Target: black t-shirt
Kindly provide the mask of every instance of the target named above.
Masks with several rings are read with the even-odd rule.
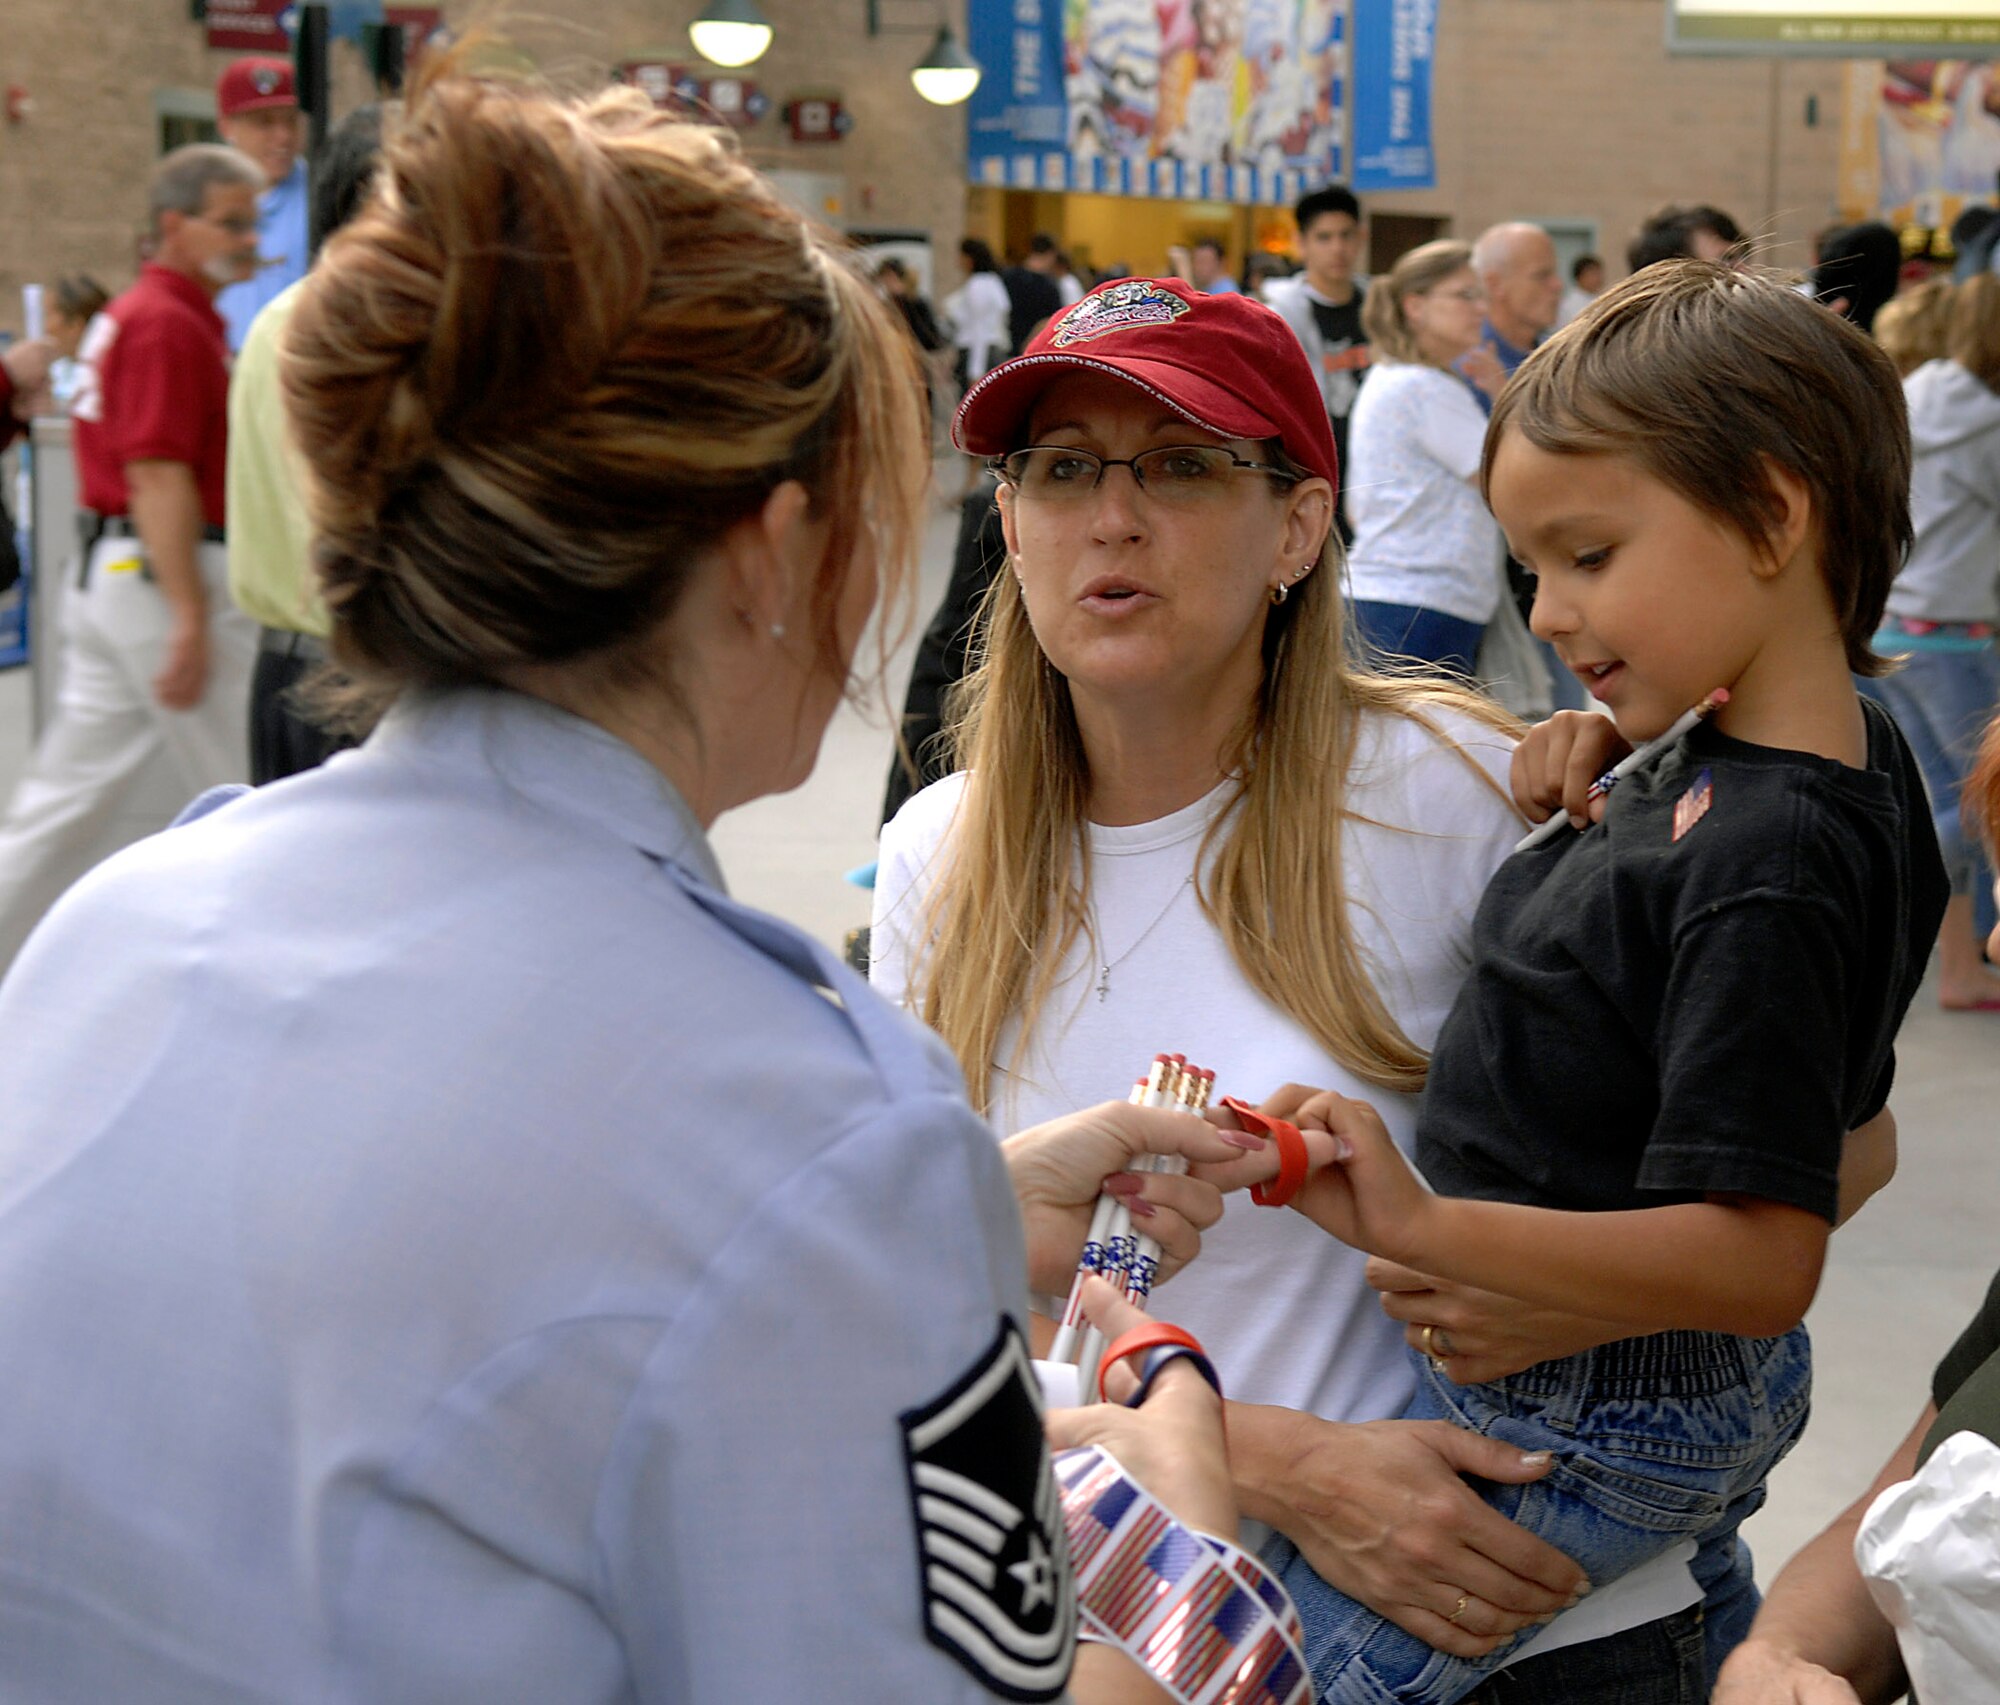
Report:
[[[1358,286],[1347,304],[1329,305],[1308,292],[1306,296],[1322,343],[1322,384],[1340,468],[1347,466],[1349,419],[1360,384],[1371,359],[1361,314],[1366,292]]]
[[[1974,1431],[2000,1444],[2000,1272],[1996,1274],[1980,1309],[1935,1369],[1932,1392],[1940,1416],[1920,1447],[1920,1467],[1940,1442],[1960,1431]]]
[[[1834,1218],[1842,1137],[1884,1107],[1893,1073],[1893,1040],[1920,979],[1947,900],[1947,885],[1919,770],[1888,714],[1865,703],[1870,759],[1865,771],[1806,754],[1745,744],[1703,724],[1613,789],[1603,823],[1511,857],[1494,877],[1475,916],[1472,972],[1440,1034],[1418,1116],[1418,1163],[1444,1194],[1588,1211],[1651,1207],[1727,1191],[1785,1203]]]
[[[1019,353],[1038,324],[1062,310],[1061,291],[1053,278],[1024,266],[1010,266],[999,274],[1010,300],[1009,329],[1012,353]]]

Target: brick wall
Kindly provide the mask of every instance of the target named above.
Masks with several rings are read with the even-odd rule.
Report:
[[[1674,57],[1664,49],[1665,0],[1440,0],[1433,120],[1440,180],[1436,191],[1372,198],[1380,210],[1447,217],[1452,235],[1469,237],[1502,218],[1581,219],[1597,223],[1601,250],[1621,275],[1623,248],[1648,213],[1668,201],[1713,203],[1766,240],[1774,263],[1803,267],[1808,236],[1834,219],[1842,74],[1840,61]],[[1818,96],[1818,124],[1806,125],[1807,96]]]
[[[1664,0],[1440,0],[1434,110],[1440,188],[1373,199],[1377,211],[1442,217],[1462,236],[1504,217],[1592,220],[1613,259],[1648,211],[1668,200],[1713,201],[1771,240],[1774,260],[1802,266],[1807,236],[1833,218],[1840,107],[1839,62],[1669,58],[1664,47]],[[0,124],[0,327],[19,327],[21,282],[84,268],[116,288],[130,278],[144,177],[157,150],[156,92],[203,97],[228,55],[208,51],[186,0],[6,0],[0,82],[25,85],[36,107],[24,124]],[[866,36],[866,0],[761,0],[777,32],[771,51],[748,72],[771,99],[773,112],[744,135],[758,164],[844,177],[850,226],[930,230],[940,255],[949,255],[965,227],[963,110],[932,108],[914,95],[906,71],[924,53],[938,14],[926,0],[881,0],[885,20],[916,32]],[[701,0],[599,0],[586,25],[524,25],[521,38],[543,64],[583,78],[627,57],[696,63],[684,31]],[[792,144],[776,109],[798,95],[837,94],[855,123],[839,143]],[[350,50],[338,49],[337,108],[365,98],[365,81]],[[449,21],[471,15],[470,0],[446,0]],[[1805,124],[1807,96],[1818,96],[1818,127]]]
[[[0,85],[21,84],[35,103],[23,124],[0,123],[0,329],[21,329],[20,284],[86,269],[115,291],[130,280],[143,213],[143,183],[159,148],[154,96],[165,91],[200,100],[231,55],[208,50],[187,0],[5,0],[5,26],[0,31]],[[845,221],[852,226],[931,230],[942,250],[956,245],[964,223],[963,109],[936,109],[918,98],[906,74],[928,49],[939,15],[935,5],[883,0],[883,20],[917,32],[866,36],[866,0],[761,0],[776,32],[770,52],[746,72],[772,100],[772,112],[743,136],[752,158],[765,167],[842,175],[846,181]],[[698,65],[684,28],[702,0],[599,0],[585,24],[523,23],[518,37],[540,63],[563,78],[590,79],[622,59],[655,59]],[[797,95],[837,94],[856,123],[845,140],[825,144],[792,144],[777,109]],[[368,84],[350,47],[336,45],[336,112],[368,98]],[[468,0],[444,0],[448,24],[480,10]],[[522,4],[521,14],[549,19],[555,8]]]

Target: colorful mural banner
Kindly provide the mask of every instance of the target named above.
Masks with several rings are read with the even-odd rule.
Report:
[[[2000,172],[2000,66],[1990,62],[1940,59],[1857,62],[1848,72],[1842,158],[1842,211],[1850,216],[1879,218],[1899,229],[1947,229],[1968,203],[1994,204]]]
[[[1000,188],[1089,191],[1130,196],[1267,204],[1289,202],[1310,187],[1344,175],[1347,0],[969,0],[969,49],[987,73],[968,106],[968,170],[972,183]]]
[[[1433,188],[1436,181],[1431,129],[1431,79],[1437,0],[1353,0],[1353,163],[1351,187],[1359,191]]]

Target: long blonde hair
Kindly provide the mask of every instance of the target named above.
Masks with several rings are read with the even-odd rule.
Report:
[[[1489,699],[1437,680],[1369,673],[1346,656],[1338,536],[1330,534],[1317,568],[1266,619],[1263,680],[1233,745],[1234,798],[1211,827],[1197,858],[1199,902],[1252,987],[1296,1019],[1329,1054],[1369,1084],[1401,1093],[1422,1087],[1429,1058],[1400,1028],[1377,990],[1349,922],[1342,862],[1345,781],[1363,712],[1405,716],[1450,744],[1437,713],[1454,710],[1510,734],[1520,726]],[[1001,571],[982,605],[972,669],[953,702],[950,721],[958,766],[970,771],[939,880],[927,904],[912,961],[912,1005],[956,1054],[975,1105],[986,1111],[1001,1031],[1011,1017],[1022,1018],[1016,1059],[1024,1058],[1065,956],[1090,923],[1086,760],[1067,684],[1042,652],[1013,572]]]

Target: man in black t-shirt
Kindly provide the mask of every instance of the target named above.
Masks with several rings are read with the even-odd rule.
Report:
[[[1042,250],[1032,251],[1026,263],[1010,265],[999,274],[1010,301],[1009,329],[1011,344],[1009,355],[1018,354],[1041,323],[1060,311],[1063,305],[1062,294],[1055,275],[1058,263],[1052,239],[1045,259]]]
[[[1302,197],[1294,210],[1304,271],[1297,277],[1272,282],[1264,298],[1291,326],[1318,377],[1342,469],[1346,465],[1348,420],[1371,355],[1362,319],[1367,283],[1356,271],[1364,243],[1358,200],[1342,185],[1327,185]],[[1335,510],[1344,543],[1352,540],[1341,505]]]

